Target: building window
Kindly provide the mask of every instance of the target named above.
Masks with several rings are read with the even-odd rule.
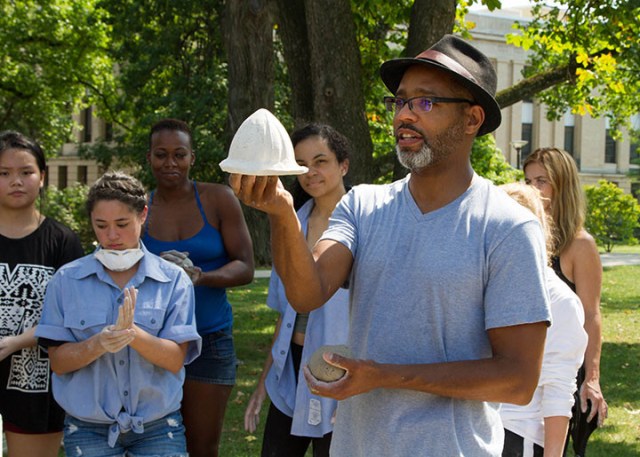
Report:
[[[575,121],[575,116],[569,111],[567,111],[564,116],[564,150],[570,154],[571,156],[575,157],[574,150]]]
[[[47,165],[45,168],[44,186],[44,188],[48,187],[49,183],[49,168]]]
[[[67,179],[68,173],[67,166],[59,166],[58,169],[58,188],[61,189],[65,189],[67,186]]]
[[[106,122],[105,125],[105,136],[104,140],[108,142],[113,141],[113,123],[111,122]]]
[[[616,142],[612,136],[611,137],[610,129],[606,129],[605,152],[605,163],[616,163],[617,152],[616,147]]]
[[[528,143],[520,150],[520,158],[519,163],[523,163],[525,158],[530,154],[532,150],[533,128],[533,102],[530,100],[525,100],[522,104],[522,113],[521,118],[522,120],[520,140],[524,140]]]
[[[636,182],[632,182],[631,185],[631,193],[639,202],[640,200],[640,183]]]
[[[633,136],[631,136],[630,147],[630,163],[633,164],[640,165],[640,114],[637,114],[631,117],[631,128],[635,131]]]
[[[93,108],[89,107],[82,111],[83,138],[83,142],[92,142],[92,109]]]
[[[77,181],[82,184],[86,185],[88,181],[88,167],[83,165],[77,167]]]

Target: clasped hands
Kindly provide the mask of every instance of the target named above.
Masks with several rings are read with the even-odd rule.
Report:
[[[202,273],[201,268],[195,266],[189,257],[189,252],[183,252],[175,250],[160,252],[159,256],[165,260],[175,264],[180,267],[186,272],[190,279],[194,286]]]
[[[134,314],[138,291],[134,287],[124,288],[124,303],[119,306],[117,319],[116,323],[105,327],[99,334],[99,341],[101,345],[107,352],[116,353],[131,343],[134,339],[136,335],[136,331],[134,327]]]

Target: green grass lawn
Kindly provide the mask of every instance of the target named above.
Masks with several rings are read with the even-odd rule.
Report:
[[[616,254],[640,254],[640,244],[636,245],[632,245],[634,246],[626,245],[618,245],[614,246],[611,252],[611,253]],[[600,253],[605,253],[604,249],[600,247],[599,249]]]
[[[605,268],[604,274],[601,306],[603,318],[603,344],[601,362],[601,386],[609,407],[609,418],[602,429],[595,431],[590,440],[589,456],[628,457],[640,455],[640,280],[640,265]]]
[[[603,390],[609,405],[609,418],[602,429],[596,430],[589,441],[588,455],[592,457],[634,457],[640,454],[640,266],[605,268],[603,280],[602,303],[603,325],[603,344],[601,373]],[[252,435],[243,431],[243,417],[246,404],[254,388],[273,334],[276,317],[265,305],[268,279],[257,279],[251,287],[232,289],[229,294],[235,313],[235,338],[238,355],[242,362],[238,370],[238,381],[228,408],[220,455],[227,457],[258,456],[260,452],[262,428]],[[260,426],[264,425],[265,404]],[[613,252],[623,252],[622,247],[616,247]],[[624,252],[640,252],[631,248]]]
[[[609,418],[603,428],[595,431],[589,442],[588,453],[589,457],[634,457],[640,454],[640,265],[605,268],[603,280],[602,303],[603,324],[602,387],[609,406]],[[255,434],[245,433],[243,426],[243,417],[247,402],[254,388],[271,341],[277,314],[265,307],[268,279],[258,279],[251,286],[229,290],[229,296],[234,308],[235,322],[234,334],[238,357],[241,361],[238,371],[238,381],[231,398],[226,417],[220,455],[226,457],[250,457],[259,455],[265,414],[268,405],[264,405],[260,427]]]

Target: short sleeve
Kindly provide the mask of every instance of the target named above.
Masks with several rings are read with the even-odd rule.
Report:
[[[357,223],[355,214],[356,200],[356,187],[343,196],[331,215],[328,228],[320,238],[322,240],[333,240],[339,242],[347,247],[355,258],[358,244],[357,227]]]
[[[167,310],[163,326],[158,335],[159,337],[173,341],[179,344],[186,342],[190,342],[185,360],[185,365],[194,360],[200,354],[202,342],[201,338],[197,332],[195,318],[195,296],[193,286],[189,278],[183,271],[179,271],[179,275],[173,283],[173,289],[170,294],[169,304]]]
[[[488,279],[485,291],[485,325],[487,329],[545,321],[550,323],[549,299],[546,287],[546,268],[545,264],[546,252],[542,231],[538,222],[533,219],[515,226],[489,254]]]
[[[56,272],[48,283],[45,295],[42,315],[39,323],[37,326],[35,336],[38,338],[44,338],[61,342],[75,342],[76,340],[71,331],[65,327],[64,318],[64,293],[63,295],[65,276],[60,272]]]

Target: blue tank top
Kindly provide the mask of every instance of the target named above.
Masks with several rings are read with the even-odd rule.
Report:
[[[147,229],[147,225],[150,218],[154,192],[150,193],[149,208],[149,213],[142,238],[142,242],[149,251],[159,255],[162,252],[170,250],[184,251],[189,252],[189,257],[195,265],[201,268],[204,273],[221,267],[229,262],[220,232],[208,222],[200,200],[195,181],[193,183],[197,205],[204,222],[203,228],[194,236],[183,240],[173,241],[161,241],[150,236]],[[231,306],[228,301],[225,288],[219,288],[203,286],[195,286],[195,309],[197,329],[200,335],[206,335],[222,329],[231,328],[233,320]]]

